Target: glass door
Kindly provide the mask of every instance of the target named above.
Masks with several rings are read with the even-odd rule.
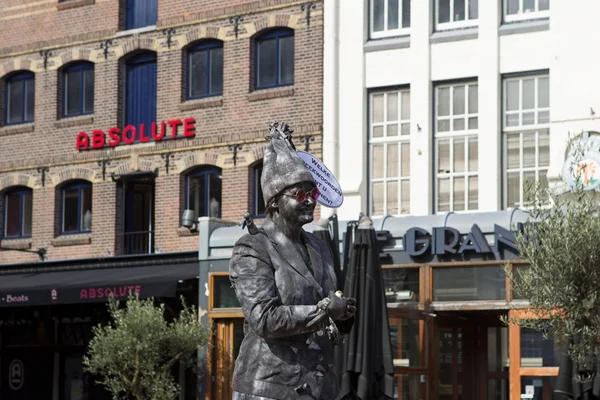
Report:
[[[493,312],[456,312],[437,317],[435,335],[434,350],[437,354],[437,379],[434,383],[434,390],[438,400],[470,400],[474,399],[497,400],[509,400],[509,364],[508,329],[499,319],[500,314]]]
[[[239,353],[239,349],[244,336],[243,329],[244,318],[231,318],[229,319],[218,319],[214,320],[215,333],[213,338],[214,348],[212,349],[213,355],[212,359],[213,361],[212,369],[213,377],[213,400],[232,399],[232,391],[231,386],[235,361]]]

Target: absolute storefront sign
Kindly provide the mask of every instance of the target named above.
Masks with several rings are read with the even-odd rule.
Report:
[[[473,224],[471,230],[465,234],[461,234],[458,230],[452,227],[436,227],[432,228],[431,232],[418,227],[414,227],[407,230],[404,235],[403,242],[404,249],[407,254],[412,257],[431,256],[446,256],[471,254],[490,255],[499,255],[505,248],[516,254],[518,253],[515,234],[511,231],[498,225],[494,224],[494,244],[491,246],[485,236],[477,224]],[[517,224],[517,230],[523,232],[524,224]]]
[[[168,121],[152,122],[151,124],[127,125],[121,128],[117,127],[113,127],[106,129],[96,129],[89,132],[83,131],[79,132],[76,138],[76,150],[98,149],[108,147],[114,147],[120,145],[130,145],[136,143],[159,142],[165,139],[190,138],[195,136],[196,122],[195,118],[189,117],[190,118],[166,120]]]
[[[125,299],[130,295],[135,295],[141,298],[160,297],[174,297],[176,292],[176,282],[159,282],[155,283],[126,284],[124,285],[115,284],[111,284],[100,286],[87,286],[59,288],[45,289],[38,289],[34,288],[17,291],[0,293],[0,307],[8,307],[34,305],[55,304],[69,304],[91,302],[104,302],[111,296],[119,300]]]

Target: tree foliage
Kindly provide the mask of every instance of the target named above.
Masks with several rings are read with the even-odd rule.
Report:
[[[165,304],[155,306],[153,299],[141,300],[131,295],[124,308],[113,298],[109,299],[109,311],[112,321],[105,326],[100,325],[93,328],[93,337],[89,344],[89,350],[83,362],[88,371],[100,377],[98,382],[104,385],[112,394],[114,399],[159,400],[171,400],[180,392],[172,374],[173,367],[180,362],[190,366],[198,349],[207,345],[208,337],[208,330],[200,324],[193,308],[185,306],[182,298],[183,308],[179,315],[170,323],[165,318]]]
[[[586,381],[592,379],[600,354],[600,277],[600,218],[598,212],[598,193],[584,190],[581,180],[577,177],[576,186],[567,192],[559,193],[543,190],[538,185],[529,190],[529,217],[523,232],[516,237],[521,258],[528,262],[529,266],[509,273],[516,294],[530,302],[526,310],[536,318],[523,320],[513,319],[505,321],[542,332],[546,338],[554,340],[565,346],[579,373],[579,380]]]

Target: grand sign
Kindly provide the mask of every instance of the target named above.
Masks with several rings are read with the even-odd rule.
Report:
[[[518,253],[515,234],[511,231],[495,224],[494,227],[494,235],[495,241],[493,246],[490,246],[485,236],[477,224],[474,224],[471,229],[466,235],[462,235],[457,229],[450,227],[433,227],[431,233],[424,229],[416,227],[408,229],[404,234],[403,243],[404,249],[407,254],[412,257],[416,257],[428,255],[440,256],[447,255],[459,255],[467,253],[478,254],[498,254],[503,249],[507,249],[515,253]],[[517,229],[522,232],[523,230],[523,224],[518,224]]]
[[[101,129],[94,130],[89,134],[84,131],[79,132],[76,138],[76,150],[98,149],[107,146],[114,147],[122,143],[128,145],[136,143],[144,143],[152,141],[158,142],[164,139],[165,137],[175,139],[180,136],[185,137],[195,137],[195,119],[190,117],[183,119],[175,119],[167,121],[153,122],[148,126],[141,124],[137,126],[131,125],[127,125],[122,129],[115,127],[108,129],[106,133]]]

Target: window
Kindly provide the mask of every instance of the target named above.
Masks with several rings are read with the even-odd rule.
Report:
[[[407,31],[410,26],[411,0],[371,0],[370,3],[371,8],[370,12],[371,18],[371,38],[377,38],[400,35],[404,33],[408,33]]]
[[[4,196],[4,237],[8,239],[30,237],[32,228],[32,191],[27,188],[18,188],[7,192]]]
[[[268,32],[260,36],[256,41],[256,88],[259,89],[281,86],[292,85],[294,80],[294,32],[290,29],[276,29]]]
[[[156,121],[156,95],[157,91],[156,86],[156,55],[153,53],[145,53],[129,60],[126,66],[126,78],[125,125],[132,125],[139,129],[140,124],[144,124],[148,133],[152,122]]]
[[[212,96],[221,95],[223,91],[223,46],[222,41],[210,41],[202,42],[192,47],[188,51],[188,89],[187,98],[191,99]]]
[[[92,185],[88,182],[80,181],[66,185],[61,192],[61,213],[62,217],[61,226],[61,233],[66,234],[87,232],[91,231],[92,223]]]
[[[158,14],[158,0],[126,0],[125,21],[125,27],[127,30],[141,28],[143,27],[156,25]]]
[[[544,338],[541,332],[526,328],[521,328],[520,333],[521,337],[520,341],[521,367],[551,367],[558,366],[558,357],[560,352],[553,340]]]
[[[436,87],[435,142],[435,169],[437,173],[435,196],[435,212],[474,210],[478,209],[478,142],[477,138],[478,126],[478,83],[461,83],[450,85],[441,85]]]
[[[63,73],[63,116],[67,117],[93,113],[94,99],[94,65],[90,63],[77,63],[66,68]]]
[[[372,93],[370,97],[370,108],[371,112],[369,133],[370,161],[370,212],[372,216],[410,214],[410,90],[397,90],[378,93]]]
[[[502,300],[506,299],[505,273],[502,266],[473,266],[467,267],[433,268],[433,301],[471,301],[494,300]]]
[[[523,20],[543,18],[549,18],[550,0],[503,0],[503,8],[504,22],[511,22]]]
[[[199,168],[189,173],[186,178],[186,208],[194,210],[197,217],[208,217],[221,218],[222,190],[222,177],[220,169],[216,168]]]
[[[503,199],[504,207],[515,207],[524,206],[527,186],[539,182],[543,187],[548,187],[547,174],[549,163],[549,75],[540,75],[538,76],[526,76],[504,79],[503,120],[504,163],[503,192]]]
[[[253,208],[255,217],[264,217],[266,213],[266,209],[264,201],[262,188],[261,183],[261,179],[263,167],[263,163],[261,162],[253,168]]]
[[[436,0],[436,27],[438,30],[451,29],[474,26],[477,24],[478,14],[478,0]]]
[[[22,123],[33,122],[34,118],[34,74],[30,72],[20,72],[9,77],[6,81],[6,91],[5,96],[6,102],[5,113],[5,118],[6,124],[18,124]]]

